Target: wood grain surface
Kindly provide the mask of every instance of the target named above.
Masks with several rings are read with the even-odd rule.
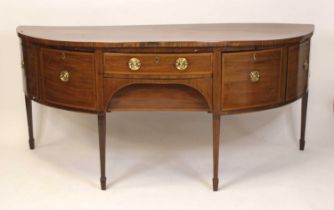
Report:
[[[17,32],[21,38],[42,44],[53,45],[79,46],[84,47],[194,47],[247,46],[254,45],[258,46],[269,45],[275,45],[300,41],[307,39],[312,35],[314,29],[314,25],[304,24],[289,24],[267,23],[256,23],[250,24],[240,23],[230,24],[218,23],[216,24],[191,24],[169,25],[149,25],[127,26],[92,26],[70,27],[22,26],[17,27]]]

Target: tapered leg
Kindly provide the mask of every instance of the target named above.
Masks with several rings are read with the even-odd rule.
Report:
[[[29,99],[26,95],[25,98],[26,107],[27,119],[28,125],[29,141],[29,145],[30,149],[34,149],[35,147],[35,140],[33,134],[33,127],[32,110],[32,106],[31,99]]]
[[[305,132],[306,122],[307,112],[308,96],[308,92],[306,92],[302,98],[302,100],[301,105],[302,103],[301,110],[301,128],[300,145],[300,150],[304,150],[305,144]]]
[[[100,179],[101,187],[102,190],[106,190],[106,185],[105,166],[105,162],[106,144],[106,114],[104,113],[99,113],[98,116],[98,121],[99,139],[100,158],[100,163],[101,175]]]
[[[213,184],[213,191],[217,191],[218,189],[219,180],[218,176],[219,162],[219,151],[220,133],[220,115],[213,115],[213,180],[212,178]]]

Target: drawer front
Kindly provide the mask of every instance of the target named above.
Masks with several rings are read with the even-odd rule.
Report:
[[[310,42],[306,42],[302,44],[290,47],[289,49],[288,66],[287,89],[287,93],[286,98],[288,101],[293,100],[302,96],[305,91],[307,90],[309,70],[309,60]]]
[[[223,63],[222,67],[223,72],[222,77],[223,84],[222,95],[222,107],[223,111],[230,111],[248,109],[275,104],[283,101],[284,99],[284,60],[283,49],[272,49],[270,50],[266,50],[249,52],[233,53],[229,53],[223,54]]]
[[[104,53],[104,69],[105,77],[134,78],[183,78],[195,78],[212,77],[212,53],[202,53],[192,54],[188,53],[172,54],[164,54],[160,53],[152,54],[134,54],[112,53]]]
[[[46,103],[81,109],[96,110],[96,93],[94,59],[93,53],[79,52],[65,51],[49,49],[43,49],[41,54],[42,64],[43,86],[44,99]]]

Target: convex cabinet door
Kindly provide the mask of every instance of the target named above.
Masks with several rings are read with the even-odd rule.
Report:
[[[42,77],[43,82],[42,86],[44,99],[46,103],[51,104],[74,108],[94,110],[96,109],[96,80],[94,64],[94,54],[86,52],[77,52],[49,49],[42,49],[41,55]]]
[[[285,57],[283,48],[279,48],[275,49],[248,52],[226,53],[223,54],[222,73],[222,107],[223,111],[234,111],[254,108],[268,106],[282,102],[283,102],[285,94],[285,76],[284,65]]]

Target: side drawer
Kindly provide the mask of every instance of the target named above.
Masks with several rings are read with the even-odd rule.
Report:
[[[41,52],[42,79],[43,81],[42,88],[44,99],[46,103],[74,108],[92,110],[96,110],[96,77],[94,63],[94,54],[86,52],[78,52],[58,50],[43,48]]]
[[[275,49],[247,52],[229,53],[223,54],[222,75],[223,88],[222,89],[222,107],[223,111],[247,110],[253,108],[267,106],[283,102],[285,90],[285,76],[284,66],[285,58],[284,49],[279,48]]]
[[[105,77],[124,78],[195,78],[212,77],[212,53],[180,53],[174,54],[160,53],[136,54],[128,53],[130,54],[122,53],[104,53],[104,71]]]

